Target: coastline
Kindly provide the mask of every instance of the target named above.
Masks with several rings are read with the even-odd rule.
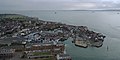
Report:
[[[87,26],[80,26],[68,25],[60,23],[47,21],[40,20],[37,18],[25,16],[18,14],[1,14],[0,16],[1,18],[0,19],[4,19],[0,21],[5,21],[3,20],[7,21],[8,19],[8,23],[11,19],[11,21],[16,22],[21,24],[25,23],[25,22],[31,26],[32,27],[26,27],[29,25],[24,24],[27,26],[22,28],[27,29],[25,28],[29,29],[27,31],[33,30],[38,31],[36,30],[48,31],[52,31],[56,29],[56,30],[60,29],[64,29],[60,31],[62,31],[62,34],[66,34],[65,35],[61,35],[65,37],[63,37],[58,39],[60,39],[64,41],[64,39],[67,40],[67,38],[66,37],[72,37],[76,39],[74,39],[76,42],[77,38],[79,41],[79,37],[81,40],[81,37],[83,41],[84,41],[88,40],[88,42],[89,40],[93,42],[91,43],[89,42],[89,44],[86,45],[89,45],[90,44],[94,46],[95,47],[100,47],[102,44],[104,40],[105,36],[100,33],[97,33],[93,31],[90,31]],[[96,42],[98,43],[101,42],[101,45],[100,46],[96,44],[97,45],[93,44],[92,43],[93,43]],[[25,33],[21,33],[19,34],[24,34],[24,35],[20,35],[20,36],[24,36],[26,34]],[[10,32],[3,32],[6,33],[12,33],[11,29]],[[79,44],[77,42],[77,46],[78,45],[80,46],[80,42]],[[20,21],[23,23],[18,22]],[[39,25],[42,24],[42,26]],[[29,33],[30,32],[27,33],[28,35]],[[76,46],[76,43],[74,43],[75,44]],[[21,27],[20,29],[22,29]],[[12,30],[14,30],[13,28]],[[66,35],[68,36],[64,36]],[[59,35],[58,37],[60,37]],[[42,27],[43,26],[45,27]],[[13,33],[14,35],[14,32]],[[2,37],[2,34],[1,35]]]
[[[86,26],[92,30],[103,33],[104,34],[107,36],[104,41],[103,44],[103,46],[99,48],[94,47],[82,48],[75,46],[72,42],[71,44],[71,40],[69,39],[66,41],[64,41],[67,46],[66,49],[68,54],[72,56],[73,60],[86,60],[84,59],[89,60],[89,59],[96,60],[107,60],[114,59],[119,60],[119,51],[120,53],[119,48],[120,50],[119,45],[120,41],[119,40],[119,33],[118,35],[119,31],[118,30],[116,31],[117,28],[114,26],[118,25],[117,22],[118,20],[119,20],[119,16],[118,17],[117,12],[103,12],[105,13],[101,12],[103,13],[99,12],[96,12],[91,14],[91,12],[72,12],[72,14],[70,10],[68,13],[69,14],[71,15],[68,15],[66,13],[58,12],[60,11],[56,12],[59,14],[56,14],[56,16],[53,15],[55,14],[51,14],[55,17],[54,18],[55,19],[52,19],[50,18],[53,18],[53,17],[48,17],[48,16],[52,16],[50,14],[55,11],[50,11],[52,12],[50,13],[45,13],[43,14],[39,13],[36,15],[34,15],[38,12],[42,12],[41,11],[37,11],[33,13],[29,11],[25,11],[25,13],[21,12],[18,13],[29,16],[36,16],[40,18],[41,18],[46,21],[46,20],[50,21],[55,21],[59,19],[60,20],[61,18],[61,21],[66,23],[69,24],[80,26],[82,26],[80,25]],[[110,20],[114,21],[114,20],[114,18],[118,18],[118,19],[117,19],[115,20],[116,22],[114,22],[110,23],[112,22],[108,20]],[[70,16],[73,14],[76,14],[74,15],[79,14],[76,16],[80,16],[78,17],[74,16]],[[107,46],[109,47],[109,51],[107,51]],[[65,20],[72,22],[70,23],[63,20]],[[86,16],[84,17],[88,16],[88,18],[84,18],[83,16]],[[95,21],[96,23],[93,22],[93,23],[89,21]],[[115,28],[111,28],[111,26],[113,27]],[[97,15],[98,17],[98,18],[96,17]],[[116,23],[116,25],[113,24]],[[5,12],[8,13],[10,12]],[[72,17],[70,18],[67,17]],[[108,18],[110,17],[111,19]],[[44,12],[46,12],[45,10]],[[48,20],[50,19],[51,19],[51,20]],[[86,20],[86,24],[85,22]],[[41,16],[42,15],[44,16]],[[104,17],[101,17],[102,16]],[[72,18],[74,19],[71,19]],[[103,19],[100,19],[101,18]],[[104,23],[105,22],[107,23]],[[104,24],[101,24],[102,23]],[[112,25],[109,25],[110,24]]]

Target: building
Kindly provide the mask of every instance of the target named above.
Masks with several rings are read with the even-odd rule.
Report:
[[[52,43],[41,43],[37,44],[39,43],[26,45],[26,51],[30,51],[39,50],[50,50],[50,52],[54,55],[61,54],[59,53],[64,53],[65,47],[63,43],[54,43],[50,42]]]
[[[15,50],[13,49],[0,49],[0,58],[4,58],[4,59],[8,58],[12,58],[14,56]]]
[[[70,56],[67,54],[58,54],[57,56],[57,60],[72,60]]]
[[[55,60],[54,55],[52,55],[50,51],[40,50],[36,50],[32,51],[25,51],[27,58],[32,59],[48,59]]]

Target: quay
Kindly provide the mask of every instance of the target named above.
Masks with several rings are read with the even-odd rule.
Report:
[[[75,46],[84,47],[82,48],[87,48],[88,46],[86,42],[82,40],[75,40]]]

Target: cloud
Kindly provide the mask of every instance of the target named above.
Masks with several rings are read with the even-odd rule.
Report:
[[[78,9],[103,9],[116,8],[120,8],[120,1],[118,0],[0,0],[0,10],[63,10],[68,9],[66,10],[73,9],[71,10]]]

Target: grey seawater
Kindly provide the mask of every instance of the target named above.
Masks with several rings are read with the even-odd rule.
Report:
[[[102,33],[106,36],[108,36],[105,39],[103,46],[99,48],[91,47],[86,48],[82,48],[74,46],[74,44],[72,44],[71,39],[69,39],[63,43],[67,44],[66,45],[66,47],[67,53],[71,55],[73,60],[120,60],[120,16],[119,11],[93,11],[95,12],[91,11],[45,11],[41,10],[42,11],[36,10],[38,11],[34,11],[30,10],[32,11],[0,11],[0,13],[12,13],[25,15],[33,17],[37,17],[43,20],[49,21],[60,22],[72,25],[79,25],[88,26],[90,30],[94,30],[94,31]],[[109,49],[107,51],[107,47],[108,45]],[[56,12],[56,14],[54,13]]]

